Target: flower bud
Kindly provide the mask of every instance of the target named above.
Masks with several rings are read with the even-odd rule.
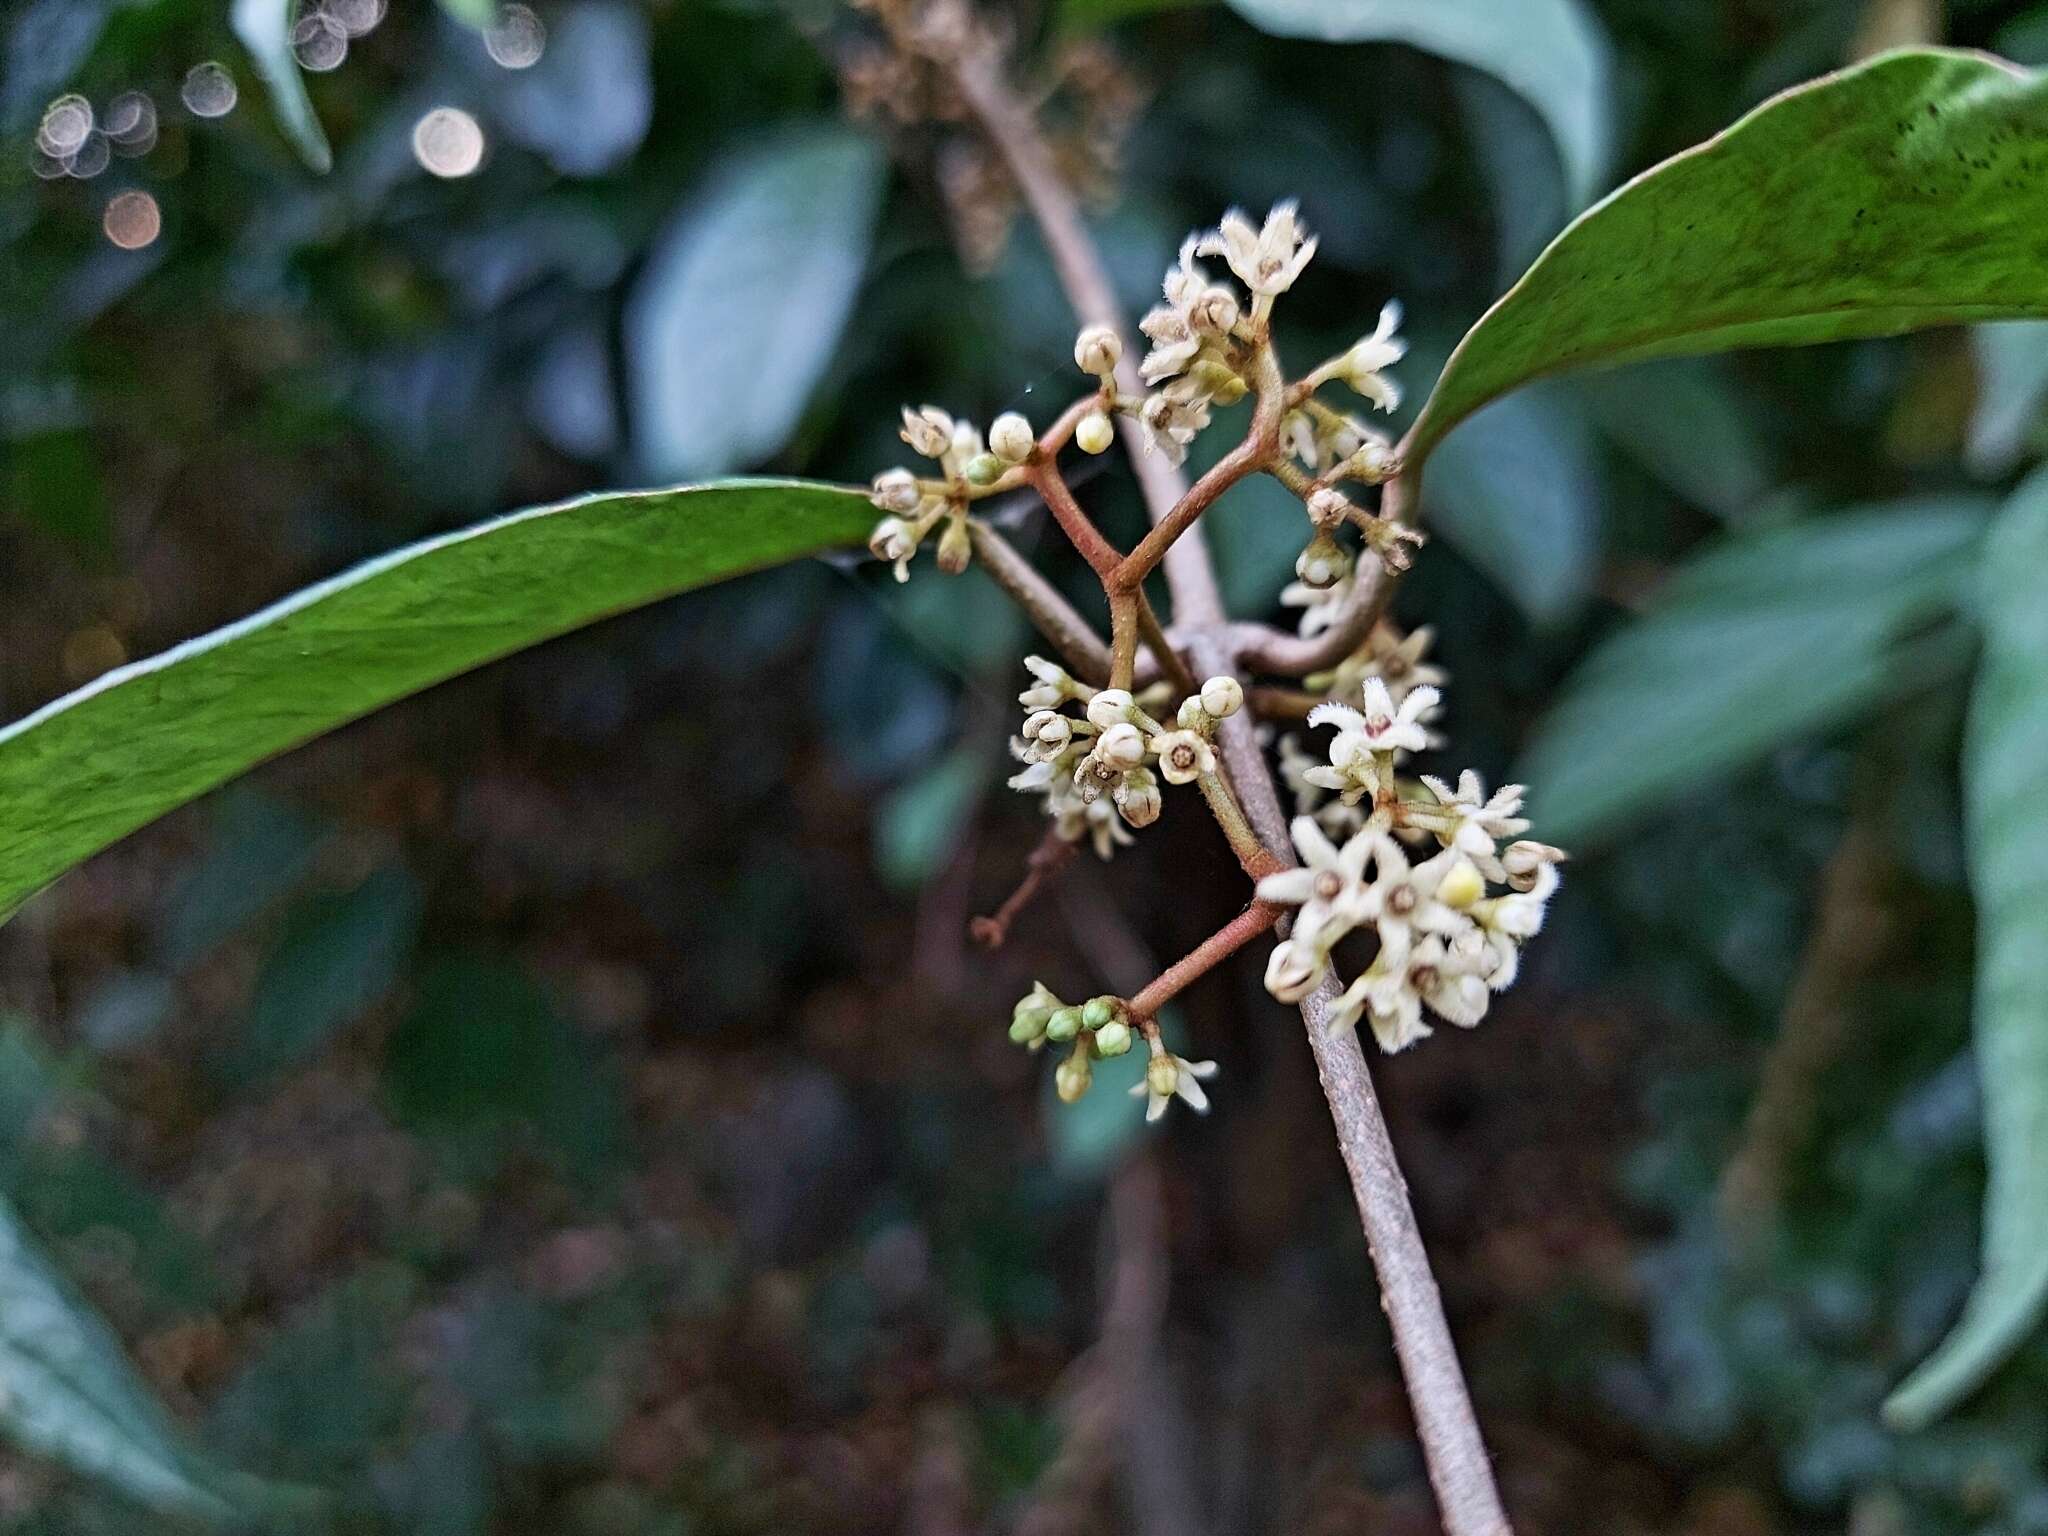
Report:
[[[980,432],[971,422],[963,420],[955,422],[948,447],[955,458],[965,462],[983,453],[985,448]]]
[[[1034,1013],[1019,1013],[1014,1017],[1008,1032],[1012,1042],[1021,1045],[1029,1045],[1044,1037],[1046,1029],[1046,1016]]]
[[[1113,1020],[1095,1032],[1093,1049],[1096,1056],[1105,1059],[1121,1056],[1129,1051],[1133,1042],[1133,1033],[1129,1026],[1120,1020]]]
[[[1074,1039],[1081,1030],[1081,1010],[1076,1007],[1062,1007],[1054,1011],[1047,1019],[1045,1033],[1048,1038],[1056,1042],[1063,1043]]]
[[[1205,680],[1198,697],[1205,712],[1216,719],[1228,718],[1238,712],[1244,701],[1243,687],[1234,676],[1220,675]]]
[[[1328,532],[1318,532],[1303,550],[1296,562],[1296,576],[1308,587],[1315,590],[1328,590],[1348,575],[1352,567],[1351,558]]]
[[[1534,888],[1545,869],[1565,860],[1567,856],[1562,849],[1530,840],[1518,840],[1503,851],[1502,860],[1509,884],[1514,890],[1526,892]]]
[[[1092,1082],[1092,1064],[1086,1052],[1077,1050],[1060,1063],[1055,1072],[1055,1084],[1058,1095],[1064,1103],[1075,1103],[1086,1094]]]
[[[1380,484],[1391,477],[1398,465],[1390,445],[1375,438],[1368,438],[1348,458],[1349,473],[1368,484]]]
[[[951,445],[954,429],[953,420],[947,413],[928,405],[915,411],[906,406],[903,410],[902,438],[917,454],[936,459],[945,453]]]
[[[1019,1000],[1013,1010],[1013,1020],[1010,1031],[1012,1040],[1024,1045],[1042,1036],[1051,1015],[1063,1005],[1042,983],[1035,982],[1032,991]]]
[[[985,487],[994,483],[1002,475],[1005,465],[995,454],[981,451],[968,460],[963,469],[963,475],[969,483],[978,487]]]
[[[1107,451],[1114,441],[1114,428],[1108,416],[1100,411],[1093,411],[1084,416],[1075,431],[1075,441],[1082,450],[1090,454],[1099,454]]]
[[[1317,529],[1326,531],[1340,525],[1352,511],[1352,504],[1342,493],[1326,485],[1313,491],[1307,499],[1307,509],[1311,521]]]
[[[1121,1010],[1120,1002],[1114,996],[1102,995],[1087,1000],[1082,1006],[1082,1020],[1084,1028],[1094,1031],[1098,1031],[1116,1019]]]
[[[1020,413],[1006,412],[995,419],[990,428],[989,443],[994,454],[1008,464],[1019,464],[1029,458],[1037,443],[1028,420]]]
[[[970,562],[972,550],[971,538],[964,518],[955,518],[948,523],[939,541],[936,552],[936,563],[941,570],[950,575],[957,575],[964,572]]]
[[[1197,295],[1188,312],[1189,320],[1198,331],[1220,336],[1228,333],[1238,323],[1239,307],[1236,297],[1229,289],[1213,285]]]
[[[1074,354],[1076,364],[1083,372],[1099,377],[1107,377],[1115,371],[1122,354],[1122,343],[1116,332],[1108,326],[1092,325],[1082,329],[1077,338]]]
[[[1172,1097],[1179,1081],[1179,1063],[1172,1054],[1159,1054],[1151,1057],[1146,1067],[1146,1083],[1149,1093],[1160,1098]]]
[[[1104,731],[1126,721],[1134,705],[1133,697],[1128,691],[1120,689],[1104,689],[1097,692],[1087,704],[1086,711],[1089,721]]]
[[[1452,908],[1462,910],[1471,906],[1485,895],[1486,883],[1483,875],[1469,858],[1460,858],[1447,873],[1440,883],[1437,894],[1440,901]]]
[[[1047,760],[1056,757],[1068,747],[1072,739],[1072,722],[1064,715],[1049,709],[1040,709],[1028,716],[1021,730],[1033,760]]]
[[[1213,722],[1199,695],[1191,695],[1180,703],[1176,717],[1177,728],[1182,730],[1207,732],[1212,726]]]
[[[872,482],[870,500],[878,509],[895,514],[906,515],[916,511],[922,499],[922,493],[912,472],[903,468],[894,468],[877,475]]]
[[[1265,985],[1269,993],[1284,1004],[1298,1002],[1311,991],[1324,970],[1325,960],[1310,948],[1292,938],[1278,944],[1270,954],[1265,974]]]
[[[912,527],[895,516],[880,521],[871,533],[868,545],[871,554],[877,559],[897,564],[899,579],[904,579],[903,566],[915,552],[918,544],[918,535]]]
[[[1098,739],[1094,751],[1104,764],[1119,771],[1127,771],[1141,766],[1146,756],[1146,741],[1144,735],[1134,724],[1123,722],[1108,727]]]
[[[1157,776],[1148,769],[1138,768],[1124,774],[1115,791],[1114,802],[1118,811],[1130,826],[1140,828],[1150,825],[1158,819],[1164,806]]]

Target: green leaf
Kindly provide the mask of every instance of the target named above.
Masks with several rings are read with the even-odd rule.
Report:
[[[1974,1003],[1976,1052],[1982,1082],[1989,1183],[1985,1201],[1982,1274],[1955,1330],[1886,1402],[1885,1417],[1900,1429],[1920,1429],[1976,1388],[2048,1313],[2048,990],[2042,981],[2048,962],[2048,682],[2048,604],[2041,599],[2042,572],[2048,569],[2048,473],[2038,473],[2017,491],[1985,538],[1978,588],[1984,652],[1972,698],[1964,748],[1965,814],[1971,881],[1977,904],[1979,949]]]
[[[1988,474],[2002,473],[2021,457],[2048,401],[2048,322],[2036,321],[1978,327],[1973,338],[1978,367],[1978,395],[1968,432],[1968,456],[1973,468]]]
[[[1723,543],[1674,577],[1647,614],[1602,643],[1566,683],[1560,700],[1538,728],[1514,776],[1533,786],[1532,804],[1545,840],[1581,846],[1693,786],[1750,761],[1784,740],[1839,724],[1886,695],[1907,691],[1956,660],[1956,646],[1909,633],[1947,617],[1957,604],[1986,516],[1975,501],[1928,500],[1827,518]]]
[[[960,748],[893,790],[882,803],[874,825],[875,863],[885,883],[897,890],[914,890],[936,874],[958,845],[991,777],[991,765],[985,754],[972,748]]]
[[[761,480],[592,496],[527,510],[399,549],[163,654],[114,671],[0,731],[0,916],[67,869],[135,829],[278,753],[446,678],[584,624],[701,585],[862,539],[875,513],[857,491],[806,482]]]
[[[497,14],[496,0],[440,0],[442,10],[458,23],[480,31],[491,25]]]
[[[68,1285],[44,1257],[10,1203],[0,1197],[0,1431],[26,1451],[49,1458],[155,1508],[219,1523],[233,1512],[214,1475],[201,1470],[171,1422],[130,1368],[112,1331]]]
[[[323,173],[331,169],[332,157],[326,136],[313,109],[291,41],[293,0],[233,0],[230,16],[232,28],[246,50],[268,90],[283,131],[312,170]]]
[[[1610,93],[1611,57],[1608,42],[1592,15],[1576,0],[1230,0],[1231,6],[1260,29],[1274,35],[1330,42],[1398,42],[1495,75],[1528,101],[1543,118],[1557,146],[1576,207],[1586,202],[1605,175],[1611,150]]]
[[[1541,375],[1648,358],[1892,334],[1940,324],[2048,314],[2048,82],[1977,53],[1922,49],[1890,55],[1784,93],[1710,140],[1633,180],[1577,219],[1472,329],[1454,353],[1410,438],[1411,462],[1419,462],[1453,426],[1492,399]]]
[[[759,462],[779,450],[790,436],[836,348],[861,282],[884,184],[884,159],[871,138],[836,129],[820,129],[780,139],[728,162],[659,237],[633,296],[626,331],[642,467],[651,475],[670,477],[719,473]]]
[[[230,1072],[240,1082],[299,1065],[315,1054],[336,1033],[392,987],[416,937],[421,898],[417,884],[402,866],[392,864],[376,870],[351,891],[315,897],[294,913],[276,950],[269,957],[258,980],[242,1037],[227,1059]]]
[[[1586,597],[1598,553],[1600,485],[1592,438],[1576,402],[1558,391],[1546,390],[1493,404],[1439,456],[1424,491],[1429,522],[1505,591],[1537,625],[1566,619]]]

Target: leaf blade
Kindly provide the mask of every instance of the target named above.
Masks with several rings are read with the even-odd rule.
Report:
[[[279,752],[451,676],[587,623],[713,581],[860,541],[873,519],[872,507],[858,491],[806,482],[760,480],[590,496],[525,510],[400,549],[286,598],[243,620],[102,677],[0,731],[0,916],[69,867],[153,819]]]
[[[2048,315],[2048,121],[2048,80],[1983,55],[1932,49],[1894,53],[1782,93],[1717,136],[1643,173],[1578,218],[1470,331],[1448,363],[1409,440],[1410,462],[1419,464],[1450,429],[1492,399],[1539,376],[1636,360],[1894,334],[1928,325]]]
[[[2048,856],[2048,692],[2048,606],[2040,601],[2039,576],[2048,560],[2048,473],[2038,473],[2021,487],[1991,528],[1979,572],[1985,652],[1971,703],[1964,750],[1966,821],[1972,887],[1978,901],[1979,955],[1974,1024],[1990,1175],[1985,1201],[1982,1272],[1955,1329],[1886,1401],[1885,1417],[1896,1429],[1921,1429],[1973,1391],[2048,1314],[2048,1004],[2041,987],[2042,955],[2048,952],[2048,903],[2044,903],[2041,871]]]
[[[314,111],[291,43],[292,0],[234,0],[230,15],[232,29],[248,52],[270,95],[282,129],[311,169],[321,174],[331,169],[332,155],[326,136]]]

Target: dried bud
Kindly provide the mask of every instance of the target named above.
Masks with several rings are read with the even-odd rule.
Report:
[[[1311,521],[1317,529],[1327,531],[1340,525],[1353,512],[1353,505],[1341,492],[1326,486],[1315,489],[1307,499],[1307,510]]]
[[[877,475],[872,482],[870,501],[880,510],[901,515],[907,515],[916,511],[922,499],[922,493],[915,477],[908,469],[894,468]]]
[[[1019,464],[1029,458],[1037,443],[1028,420],[1017,412],[1007,412],[998,416],[991,426],[989,436],[990,447],[996,457],[1009,464]]]
[[[1099,377],[1112,375],[1122,356],[1122,343],[1116,332],[1107,326],[1092,325],[1082,329],[1077,338],[1074,354],[1076,364],[1083,372]]]
[[[1127,721],[1134,706],[1133,696],[1127,691],[1120,689],[1104,689],[1097,692],[1087,704],[1086,711],[1088,719],[1102,731]]]
[[[1527,892],[1535,887],[1545,867],[1564,861],[1569,857],[1562,849],[1530,840],[1521,840],[1510,844],[1501,857],[1509,886],[1518,891]]]
[[[1060,1063],[1055,1072],[1056,1091],[1063,1102],[1075,1103],[1086,1094],[1092,1082],[1092,1064],[1086,1052],[1078,1049]]]
[[[1425,536],[1419,531],[1385,516],[1374,516],[1365,520],[1364,527],[1368,544],[1391,571],[1405,571],[1413,565],[1413,549],[1425,543]]]
[[[1236,324],[1239,317],[1239,307],[1236,297],[1229,289],[1213,285],[1197,295],[1188,312],[1189,319],[1196,330],[1213,335],[1226,335]]]
[[[1163,808],[1163,800],[1157,776],[1147,769],[1138,768],[1124,774],[1114,793],[1115,807],[1131,827],[1142,828],[1157,820]]]
[[[1075,441],[1082,450],[1090,454],[1099,454],[1106,451],[1114,442],[1114,429],[1109,417],[1101,411],[1094,411],[1085,415],[1075,430]]]
[[[950,575],[958,575],[965,571],[971,560],[972,548],[971,539],[965,520],[957,517],[950,521],[941,536],[936,549],[936,563],[941,570]]]
[[[1351,559],[1327,532],[1319,531],[1303,550],[1296,563],[1296,574],[1305,585],[1314,590],[1326,590],[1341,580],[1351,569]]]
[[[1129,1051],[1133,1042],[1133,1035],[1129,1026],[1120,1020],[1114,1020],[1096,1031],[1092,1048],[1096,1057],[1106,1059],[1121,1056]]]
[[[1216,719],[1228,718],[1238,712],[1245,700],[1242,686],[1235,677],[1220,675],[1206,680],[1202,685],[1199,697],[1206,713]]]
[[[937,459],[950,449],[954,430],[953,420],[947,413],[934,407],[926,406],[915,411],[906,406],[903,410],[902,440],[916,452],[926,457]]]
[[[1098,739],[1094,752],[1104,764],[1121,772],[1141,767],[1146,755],[1146,742],[1143,733],[1133,724],[1125,722],[1109,726]]]

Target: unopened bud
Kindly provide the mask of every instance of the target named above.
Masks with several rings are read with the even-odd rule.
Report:
[[[1081,1009],[1074,1007],[1062,1007],[1054,1011],[1047,1019],[1045,1031],[1046,1036],[1054,1042],[1063,1043],[1074,1039],[1081,1030]]]
[[[1037,443],[1028,421],[1021,413],[1007,412],[998,416],[991,426],[989,434],[989,445],[994,454],[1006,463],[1019,464],[1029,458]]]
[[[913,554],[917,546],[917,538],[913,529],[899,518],[889,517],[880,521],[872,531],[868,544],[871,553],[878,559],[891,562],[903,560]]]
[[[1352,503],[1341,492],[1325,485],[1311,492],[1306,504],[1309,517],[1317,529],[1327,531],[1340,525],[1349,515],[1353,509]]]
[[[1197,330],[1213,335],[1226,335],[1238,323],[1239,307],[1236,297],[1229,289],[1219,286],[1211,286],[1196,297],[1188,312],[1190,322]]]
[[[1114,805],[1126,822],[1137,829],[1148,826],[1158,819],[1164,807],[1158,777],[1148,769],[1136,768],[1124,774],[1114,793]]]
[[[960,420],[954,424],[949,445],[950,450],[956,459],[964,462],[977,456],[984,452],[984,444],[980,432],[971,422]]]
[[[1134,725],[1126,722],[1113,725],[1103,732],[1096,744],[1095,751],[1103,763],[1120,771],[1128,771],[1142,766],[1146,753],[1145,735]]]
[[[936,563],[941,570],[950,575],[957,575],[965,571],[971,560],[972,548],[971,537],[964,519],[956,518],[949,522],[939,541],[936,552]]]
[[[1008,1032],[1012,1042],[1021,1045],[1028,1045],[1042,1038],[1046,1031],[1046,1015],[1020,1013],[1014,1017]]]
[[[1099,377],[1107,377],[1115,371],[1122,354],[1122,343],[1116,332],[1107,326],[1092,325],[1083,329],[1077,337],[1074,354],[1076,364],[1083,372]]]
[[[1462,910],[1469,907],[1485,895],[1485,878],[1470,859],[1459,859],[1444,876],[1438,887],[1438,899],[1451,908]]]
[[[879,509],[887,512],[906,515],[915,512],[923,497],[916,478],[908,469],[894,468],[877,475],[872,482],[870,500]]]
[[[1064,715],[1050,709],[1041,709],[1028,716],[1023,725],[1022,735],[1040,760],[1056,757],[1067,748],[1072,738],[1072,722]]]
[[[1223,719],[1232,716],[1242,707],[1244,700],[1243,688],[1236,678],[1228,675],[1220,675],[1207,679],[1202,685],[1199,696],[1203,708],[1212,718]]]
[[[1133,1040],[1133,1034],[1127,1023],[1117,1020],[1109,1023],[1096,1031],[1094,1038],[1094,1053],[1097,1057],[1105,1059],[1121,1056],[1130,1050]]]
[[[1075,431],[1075,441],[1082,450],[1090,454],[1099,454],[1107,451],[1114,441],[1114,429],[1109,417],[1101,411],[1093,411],[1084,416]]]
[[[1001,476],[1005,467],[1001,459],[992,453],[980,452],[968,460],[962,472],[968,482],[978,487],[990,486]]]
[[[1092,1082],[1092,1064],[1086,1051],[1076,1050],[1060,1063],[1055,1072],[1055,1084],[1058,1095],[1062,1101],[1070,1104],[1076,1102],[1086,1094]]]
[[[1102,689],[1089,700],[1086,709],[1088,720],[1104,731],[1127,721],[1134,704],[1133,696],[1127,691],[1120,689]]]
[[[1104,995],[1089,999],[1082,1006],[1082,1019],[1084,1027],[1097,1032],[1118,1017],[1120,1005],[1117,999],[1111,996]]]
[[[1333,586],[1349,572],[1350,559],[1327,531],[1319,531],[1301,553],[1296,562],[1296,576],[1311,589],[1324,590]]]

